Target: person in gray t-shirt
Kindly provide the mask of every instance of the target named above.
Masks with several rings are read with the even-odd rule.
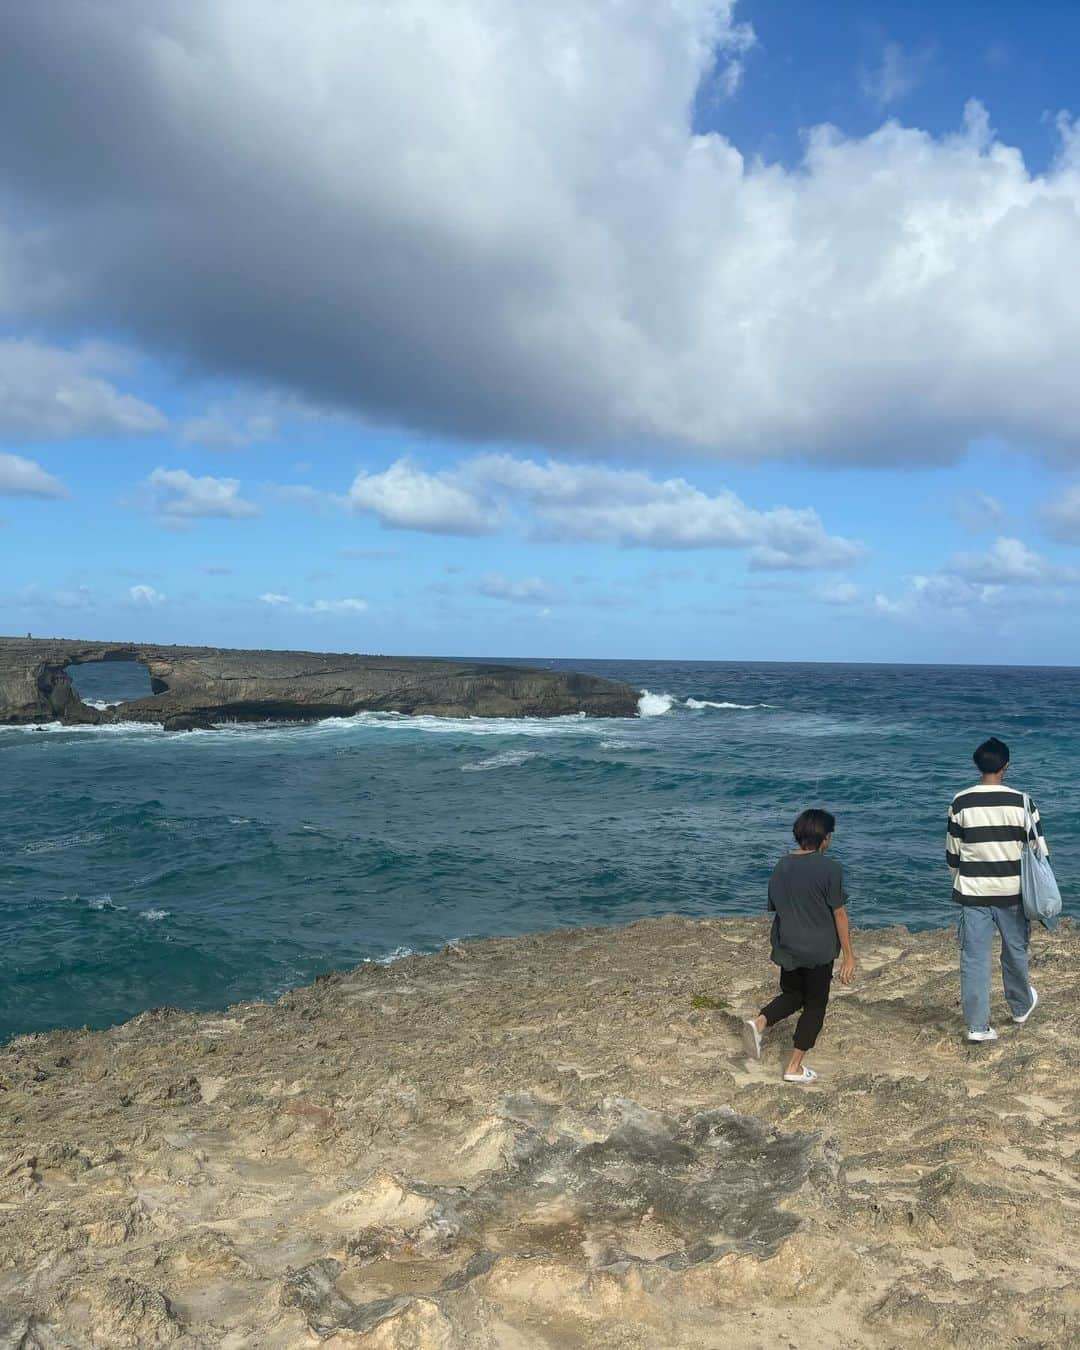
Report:
[[[743,1023],[745,1049],[755,1059],[761,1058],[762,1035],[767,1028],[801,1010],[793,1038],[794,1050],[783,1077],[786,1082],[809,1083],[818,1076],[802,1063],[805,1053],[814,1047],[824,1021],[835,959],[842,954],[840,977],[843,983],[850,983],[857,967],[853,956],[841,865],[825,857],[835,829],[835,819],[830,812],[813,809],[802,812],[792,827],[798,847],[778,862],[769,881],[768,908],[774,915],[771,935],[772,961],[781,968],[780,993],[756,1017]]]

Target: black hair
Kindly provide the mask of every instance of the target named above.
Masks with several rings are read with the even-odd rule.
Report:
[[[809,809],[802,812],[794,822],[793,833],[796,841],[800,848],[813,851],[818,851],[828,835],[834,833],[836,821],[834,816],[827,811],[819,809]]]
[[[985,775],[998,773],[1006,767],[1010,761],[1010,754],[1008,746],[1002,741],[996,737],[992,737],[978,746],[973,755],[974,762],[981,773]]]

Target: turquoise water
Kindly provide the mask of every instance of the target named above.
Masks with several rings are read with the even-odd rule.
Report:
[[[857,924],[934,926],[954,919],[943,860],[944,814],[951,793],[974,779],[969,753],[986,734],[999,734],[1012,745],[1015,784],[1029,788],[1041,806],[1068,912],[1080,873],[1075,847],[1080,799],[1074,768],[1080,748],[1080,670],[536,661],[621,678],[652,693],[634,720],[458,721],[371,715],[310,725],[232,728],[184,735],[136,725],[81,730],[0,728],[0,1037],[58,1026],[108,1025],[154,1005],[216,1008],[241,998],[274,996],[322,971],[439,947],[450,939],[531,931],[561,925],[612,924],[671,911],[697,916],[759,913],[769,872],[800,808],[823,804],[839,817],[835,851],[846,870]],[[84,673],[84,696],[108,699],[133,694],[110,669]]]

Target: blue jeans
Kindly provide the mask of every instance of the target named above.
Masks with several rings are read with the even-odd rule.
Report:
[[[1030,928],[1022,903],[1009,906],[962,906],[959,926],[961,991],[964,1017],[969,1031],[988,1030],[990,1023],[990,972],[993,934],[996,926],[1001,936],[1001,965],[1005,997],[1012,1016],[1021,1016],[1029,1010],[1033,997],[1028,977],[1028,948]]]

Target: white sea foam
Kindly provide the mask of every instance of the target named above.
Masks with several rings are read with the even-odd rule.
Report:
[[[29,734],[40,734],[67,735],[71,734],[104,736],[129,735],[134,733],[164,735],[161,723],[147,723],[131,721],[121,721],[96,725],[92,724],[67,725],[58,721],[52,722],[0,727],[0,732],[21,732]]]
[[[103,833],[98,831],[84,831],[35,842],[24,845],[23,851],[31,855],[51,853],[89,844],[99,841],[104,837]]]
[[[405,958],[416,954],[414,949],[404,946],[399,946],[387,955],[376,958],[366,958],[364,964],[388,965]]]
[[[745,710],[768,709],[774,706],[766,703],[747,704],[727,701],[700,700],[691,698],[687,698],[684,705],[691,710],[699,710],[707,708],[726,710]]]
[[[90,897],[86,902],[88,908],[97,911],[103,911],[107,910],[116,911],[123,911],[127,909],[127,906],[118,905],[113,902],[110,893],[105,893],[99,896]]]
[[[521,749],[504,751],[484,760],[462,766],[462,772],[476,772],[495,769],[515,767],[537,756],[537,752]]]
[[[766,709],[775,706],[760,702],[755,704],[688,698],[680,701],[673,695],[665,693],[657,694],[643,688],[639,706],[639,716],[644,717],[661,716],[670,712],[677,706],[693,711],[700,711],[706,709],[729,710],[743,710]]]
[[[139,917],[149,922],[159,921],[169,917],[171,912],[160,909],[149,909],[140,913]]]
[[[600,742],[599,748],[605,750],[640,750],[647,747],[632,741],[615,739],[608,739]]]
[[[349,719],[331,719],[319,724],[321,729],[346,728],[376,729],[401,733],[415,732],[443,735],[496,736],[521,736],[544,737],[566,735],[599,734],[603,729],[606,719],[590,719],[584,712],[551,718],[502,718],[484,717],[448,718],[425,715],[413,716],[371,712],[362,712]]]
[[[461,718],[406,714],[392,711],[364,711],[351,716],[298,721],[221,722],[211,728],[182,733],[165,733],[161,724],[126,721],[97,725],[68,726],[58,722],[12,727],[0,727],[0,731],[41,732],[56,734],[136,735],[160,738],[162,742],[179,747],[202,743],[207,739],[257,735],[279,739],[292,739],[314,735],[328,736],[370,731],[465,736],[505,736],[548,737],[564,735],[598,735],[610,728],[610,718],[591,718],[584,712],[548,718],[465,717]]]

